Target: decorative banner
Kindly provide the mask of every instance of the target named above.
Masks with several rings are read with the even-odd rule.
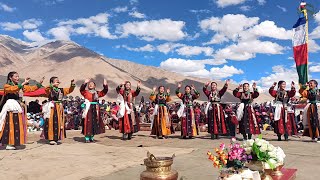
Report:
[[[308,19],[306,7],[306,2],[302,1],[299,8],[301,13],[300,17],[296,23],[293,27],[294,33],[293,40],[293,47],[294,57],[299,78],[299,84],[302,85],[306,84],[307,81],[308,83]]]

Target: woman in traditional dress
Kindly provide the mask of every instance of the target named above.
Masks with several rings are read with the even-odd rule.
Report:
[[[153,113],[151,117],[152,121],[152,130],[151,135],[156,135],[159,139],[165,138],[169,135],[172,134],[172,126],[169,113],[167,106],[167,102],[171,102],[170,93],[170,89],[167,89],[165,93],[165,88],[164,86],[160,86],[159,88],[158,86],[158,93],[156,94],[155,92],[157,88],[155,87],[154,86],[153,91],[151,94],[149,98],[151,101],[155,103],[155,107]]]
[[[2,145],[6,145],[6,150],[15,150],[16,146],[20,146],[26,143],[27,123],[27,117],[26,113],[27,113],[26,105],[22,103],[22,96],[20,96],[20,92],[31,92],[36,90],[42,86],[43,79],[35,86],[30,86],[28,85],[30,78],[26,78],[24,82],[20,84],[19,81],[19,76],[17,72],[10,72],[7,77],[7,82],[4,86],[4,95],[1,100],[0,104],[4,104],[2,107],[0,115],[0,137]]]
[[[139,130],[139,118],[136,117],[134,109],[134,98],[138,96],[140,92],[140,87],[141,83],[139,80],[137,87],[135,91],[131,89],[131,84],[128,80],[126,82],[118,86],[116,89],[117,93],[121,96],[118,96],[118,100],[120,103],[120,108],[118,113],[119,123],[119,127],[120,133],[124,134],[123,135],[122,140],[127,140],[125,139],[131,140],[133,133],[138,132]]]
[[[58,78],[59,77],[51,77],[50,80],[50,85],[45,88],[46,94],[47,98],[48,96],[48,101],[43,107],[44,119],[45,117],[44,131],[45,139],[48,140],[50,145],[56,145],[59,140],[63,140],[65,137],[65,121],[64,110],[62,102],[63,97],[73,92],[73,91],[75,87],[74,80],[71,80],[71,83],[69,88],[59,88],[60,83],[61,83]]]
[[[295,86],[294,82],[291,83],[291,90],[289,91],[286,90],[286,82],[284,81],[279,81],[278,84],[278,88],[279,89],[275,90],[274,89],[277,84],[278,83],[274,82],[273,86],[270,87],[269,92],[271,96],[275,98],[275,102],[274,107],[275,105],[274,120],[274,131],[277,135],[278,137],[278,141],[281,141],[281,136],[284,135],[285,139],[285,141],[288,141],[288,136],[291,135],[297,134],[296,126],[296,122],[295,121],[294,116],[290,116],[288,112],[288,105],[290,98],[295,96],[296,93]]]
[[[208,119],[208,131],[211,135],[211,139],[218,139],[219,135],[224,135],[229,133],[229,130],[228,125],[225,118],[225,114],[223,108],[220,104],[221,99],[227,90],[228,86],[229,80],[227,80],[223,88],[219,91],[217,89],[217,83],[215,82],[208,82],[204,85],[203,90],[204,94],[208,97],[208,102],[205,111],[206,114]],[[207,90],[207,89],[210,83],[210,90]]]
[[[96,84],[91,79],[87,79],[81,86],[80,88],[80,92],[83,96],[85,99],[85,109],[81,117],[85,119],[82,122],[82,134],[84,134],[86,143],[93,142],[94,142],[94,135],[104,133],[105,131],[105,126],[103,121],[100,115],[99,98],[104,96],[106,95],[108,91],[108,87],[107,82],[105,79],[103,85],[103,90],[101,91],[97,91],[96,88]],[[88,90],[86,90],[86,87],[88,87]]]
[[[179,83],[176,91],[176,95],[182,100],[182,102],[179,109],[177,113],[179,118],[180,118],[182,130],[181,128],[181,135],[185,140],[188,136],[190,139],[199,134],[198,124],[196,123],[195,119],[193,103],[194,100],[200,97],[200,93],[197,91],[193,85],[191,86],[187,85],[185,88],[185,92],[184,94],[180,93],[181,83]],[[193,89],[194,93],[191,92]]]
[[[302,120],[303,118],[304,135],[308,136],[315,142],[320,142],[319,140],[320,132],[319,115],[320,111],[319,97],[320,95],[318,87],[318,82],[315,80],[310,80],[308,84],[306,85],[301,87],[299,91],[300,93],[304,98],[308,98],[309,101],[307,105],[304,110],[303,116]],[[310,87],[307,91],[307,85]]]
[[[259,96],[259,93],[256,86],[256,83],[253,83],[252,88],[253,86],[253,92],[250,92],[250,87],[248,83],[244,83],[243,85],[241,84],[233,91],[233,95],[238,98],[239,98],[241,102],[237,110],[237,119],[239,122],[239,132],[243,135],[243,139],[245,140],[250,139],[252,138],[252,134],[260,134],[259,123],[257,118],[256,117],[255,112],[252,105],[253,100]],[[243,89],[242,93],[240,90]]]

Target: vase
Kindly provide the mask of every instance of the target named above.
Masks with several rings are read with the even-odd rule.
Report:
[[[264,163],[266,162],[258,161],[250,161],[250,162],[246,164],[246,168],[247,166],[250,170],[254,171],[258,171],[260,175],[262,180],[272,180],[271,174],[272,173],[263,167],[265,167]]]
[[[172,157],[156,157],[148,152],[148,155],[147,153],[148,158],[144,159],[144,163],[146,166],[146,170],[141,173],[140,176],[140,180],[177,180],[178,178],[178,172],[174,170],[171,169],[171,166],[173,163],[174,154]]]
[[[278,166],[274,169],[265,169],[265,172],[270,175],[273,176],[282,176],[283,174],[281,171],[281,170],[284,165],[280,165]]]

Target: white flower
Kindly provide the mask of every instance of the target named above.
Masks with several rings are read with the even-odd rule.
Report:
[[[270,151],[272,152],[268,152],[268,155],[272,158],[276,158],[277,155],[275,151]]]
[[[262,144],[260,149],[262,153],[263,152],[266,152],[268,148],[268,145],[266,144]]]
[[[283,150],[279,147],[277,147],[276,149],[275,147],[276,157],[278,162],[283,164],[284,160],[286,156]]]
[[[250,147],[252,147],[254,142],[254,141],[255,140],[251,139],[247,141],[247,145],[248,143]]]
[[[252,148],[251,147],[247,147],[246,149],[245,147],[246,154],[251,154],[252,150]]]
[[[270,152],[274,150],[275,148],[272,144],[268,144],[268,151],[270,151]]]
[[[276,167],[277,161],[273,159],[269,159],[268,161],[269,162],[265,164],[269,164],[268,165],[270,164],[274,166],[275,167]],[[267,169],[271,169],[269,165],[269,167],[270,168],[265,168]]]
[[[257,146],[261,146],[262,145],[262,141],[260,139],[256,139],[255,142]]]

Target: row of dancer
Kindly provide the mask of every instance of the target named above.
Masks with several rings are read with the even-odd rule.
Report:
[[[208,82],[204,85],[203,90],[208,99],[208,102],[205,111],[208,122],[208,133],[210,133],[212,139],[216,139],[221,135],[235,134],[235,127],[239,125],[239,131],[243,136],[243,140],[251,139],[253,135],[260,134],[259,121],[255,114],[252,102],[260,95],[255,82],[252,86],[253,91],[251,93],[249,83],[240,84],[233,92],[233,95],[239,99],[241,103],[234,114],[233,117],[227,120],[224,109],[221,104],[221,99],[227,90],[230,81],[228,79],[222,89],[218,91],[216,82]],[[290,99],[296,95],[295,85],[292,81],[290,90],[286,90],[286,81],[280,81],[275,83],[269,88],[269,93],[274,99],[274,130],[280,142],[283,135],[285,141],[289,141],[289,136],[297,134],[296,124],[294,114],[290,113],[288,108]],[[193,101],[200,97],[200,93],[192,86],[186,85],[184,93],[180,92],[181,86],[180,82],[176,91],[176,96],[182,100],[180,107],[177,113],[181,122],[181,136],[184,138],[192,138],[199,134],[199,129],[194,112]],[[305,85],[301,87],[299,91],[301,95],[309,100],[304,112],[304,126],[306,127],[304,135],[311,137],[314,142],[318,142],[319,134],[320,130],[318,113],[320,110],[317,98],[319,95],[318,84],[316,80],[311,80]],[[152,135],[163,138],[169,135],[172,131],[172,129],[166,105],[170,100],[170,89],[165,93],[164,86],[159,86],[157,95],[155,92],[156,88],[154,88],[150,98],[156,105],[152,118]],[[231,119],[237,119],[233,122]]]
[[[15,72],[10,72],[7,77],[7,82],[4,86],[4,91],[5,95],[1,101],[4,105],[1,109],[0,118],[0,136],[2,145],[7,145],[6,149],[12,149],[26,142],[26,106],[22,103],[19,91],[26,93],[34,91],[42,87],[43,79],[35,86],[28,85],[30,78],[25,79],[23,83],[19,84],[19,75]],[[43,106],[43,111],[45,120],[44,131],[44,135],[51,145],[55,145],[60,140],[66,136],[64,125],[64,119],[63,108],[61,102],[64,96],[71,93],[76,87],[73,79],[68,88],[59,88],[60,82],[58,77],[51,77],[49,81],[50,85],[45,87],[45,96],[49,99],[48,103]],[[106,95],[108,91],[108,87],[106,79],[104,82],[102,91],[97,91],[95,83],[88,78],[80,87],[80,91],[86,100],[83,114],[82,129],[86,142],[94,142],[94,135],[105,132],[103,123],[99,115],[98,98]],[[208,103],[206,109],[206,114],[208,118],[208,130],[212,138],[218,138],[218,136],[227,134],[231,131],[226,120],[224,111],[220,103],[222,97],[227,90],[230,81],[228,79],[221,90],[217,90],[217,83],[213,82],[209,82],[204,85],[203,90],[204,94],[208,97]],[[136,90],[132,90],[130,81],[126,81],[115,89],[119,95],[118,99],[120,104],[120,109],[117,115],[119,119],[119,127],[120,131],[123,135],[123,139],[131,139],[133,134],[139,130],[139,124],[138,119],[135,114],[133,101],[134,97],[139,95],[141,82],[139,82]],[[290,97],[294,96],[296,92],[294,83],[292,81],[291,90],[286,91],[286,82],[279,80],[277,89],[275,91],[276,83],[272,86],[269,91],[276,101],[275,108],[275,131],[278,136],[278,140],[281,140],[281,135],[285,135],[285,140],[288,140],[288,136],[296,133],[294,118],[287,113],[287,107]],[[234,96],[240,99],[241,103],[236,113],[240,131],[244,139],[251,138],[253,134],[260,134],[260,130],[251,104],[259,95],[255,82],[252,86],[254,92],[250,92],[249,84],[245,83],[237,88],[233,91]],[[179,83],[175,93],[182,100],[180,108],[177,113],[181,121],[181,136],[184,138],[191,138],[199,134],[199,129],[194,114],[193,101],[200,97],[200,93],[192,86],[186,85],[183,94],[181,91],[182,84]],[[167,104],[170,100],[170,89],[165,90],[165,86],[160,86],[157,93],[155,87],[150,96],[150,100],[154,101],[156,105],[152,118],[152,134],[158,137],[165,137],[173,133],[172,125],[167,107]],[[317,100],[316,98],[318,94],[317,83],[314,79],[308,83],[308,90],[305,85],[300,89],[300,93],[309,99],[309,103],[306,108],[305,119],[309,136],[316,142],[319,135],[319,124]],[[207,89],[210,84],[210,90]]]

